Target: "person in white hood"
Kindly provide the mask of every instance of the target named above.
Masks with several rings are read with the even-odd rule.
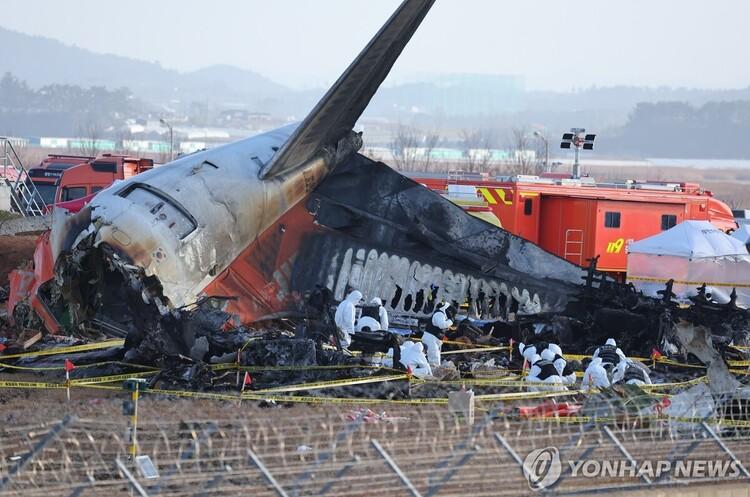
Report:
[[[635,362],[630,359],[621,362],[615,367],[612,378],[612,383],[617,384],[621,383],[639,385],[652,384],[649,374],[648,368],[644,365]]]
[[[525,381],[532,383],[538,383],[542,381],[538,376],[540,373],[540,368],[533,365],[541,360],[540,354],[535,354],[528,359],[531,366],[528,373],[525,377]]]
[[[336,310],[334,320],[340,335],[341,347],[348,348],[351,343],[351,334],[355,332],[356,312],[356,306],[362,299],[362,294],[357,290],[352,290],[338,306]]]
[[[588,390],[594,388],[606,388],[610,386],[610,381],[607,374],[600,357],[592,358],[592,360],[584,373],[581,385],[581,390]]]
[[[532,344],[527,345],[523,343],[524,342],[519,343],[519,350],[522,356],[532,365],[532,360],[535,355],[541,355],[543,351],[549,348],[553,350],[553,352],[558,353],[557,351],[560,350],[559,346],[541,341],[539,341]]]
[[[615,368],[622,361],[626,361],[627,358],[620,348],[617,347],[616,342],[613,338],[608,338],[604,345],[596,349],[592,357],[593,358],[601,358],[603,367],[608,367]]]
[[[446,332],[453,326],[453,322],[448,315],[449,303],[442,303],[432,315],[431,320],[423,333],[421,340],[427,350],[427,359],[432,368],[441,366],[441,356],[442,340],[445,336]]]
[[[552,352],[553,356],[552,361],[562,380],[563,384],[570,385],[574,384],[576,380],[576,375],[573,369],[567,367],[567,361],[562,354],[562,350],[558,344],[550,343],[547,349]]]
[[[376,297],[372,299],[370,303],[362,308],[362,314],[356,325],[357,331],[361,331],[366,328],[370,331],[380,331],[378,330],[388,331],[389,327],[389,322],[387,310],[385,308],[382,304],[382,300]]]
[[[534,363],[535,356],[538,356],[541,350],[537,351],[537,346],[534,344],[527,345],[520,341],[518,349],[522,356],[528,363],[530,365]]]
[[[565,390],[562,380],[552,361],[554,354],[550,349],[543,349],[541,356],[535,355],[532,359],[532,365],[526,380],[531,383],[535,383],[535,385],[529,387],[529,391],[552,391]]]
[[[401,362],[405,367],[410,368],[415,377],[422,378],[432,376],[432,371],[429,363],[424,353],[424,348],[423,343],[408,341],[401,346]]]
[[[407,368],[411,368],[412,374],[419,378],[423,378],[432,376],[432,371],[424,353],[424,348],[421,343],[408,340],[404,344],[400,346],[400,363]],[[393,367],[393,361],[394,349],[389,349],[383,362],[384,367]]]

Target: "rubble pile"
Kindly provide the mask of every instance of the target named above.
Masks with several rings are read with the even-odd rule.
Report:
[[[416,341],[428,326],[426,320],[410,320],[389,332],[355,334],[349,350],[342,349],[333,317],[336,303],[323,288],[307,296],[305,316],[271,320],[249,327],[232,325],[232,315],[221,309],[227,298],[206,298],[195,305],[161,315],[158,306],[144,304],[145,299],[125,298],[125,302],[135,302],[138,308],[114,307],[125,320],[116,323],[113,310],[90,318],[85,327],[68,331],[82,338],[124,338],[123,347],[68,356],[78,365],[92,364],[86,376],[122,375],[130,371],[155,372],[148,376],[150,385],[170,389],[222,392],[236,390],[241,370],[248,371],[253,381],[246,389],[281,401],[291,392],[306,398],[397,399],[445,399],[448,393],[468,384],[480,398],[517,390],[524,379],[524,357],[514,344],[552,343],[566,351],[571,374],[581,376],[587,369],[590,354],[612,336],[627,356],[652,357],[654,351],[675,364],[654,361],[647,370],[656,383],[685,382],[702,378],[707,364],[711,373],[719,361],[734,383],[713,387],[715,391],[737,390],[741,384],[728,369],[726,361],[748,361],[748,311],[731,302],[721,305],[700,292],[690,307],[679,307],[674,301],[668,284],[659,300],[642,296],[630,286],[605,280],[595,289],[589,280],[563,312],[515,316],[513,320],[482,321],[464,317],[457,320],[442,346],[443,362],[418,381],[389,381],[358,384],[357,379],[382,377],[388,381],[393,373],[413,374],[400,360],[393,360],[393,350]],[[544,402],[519,407],[522,416],[575,414],[605,418],[617,415],[662,411],[661,398],[631,385],[616,386],[610,394],[576,394],[584,403]],[[747,414],[747,399],[740,393],[718,399],[713,406],[736,417]],[[15,365],[38,368],[59,365],[61,359],[32,357],[19,359]],[[47,337],[36,346],[42,349],[60,346],[62,339]],[[693,338],[698,332],[686,330],[703,329],[702,342]],[[6,339],[7,352],[13,352],[12,341]]]

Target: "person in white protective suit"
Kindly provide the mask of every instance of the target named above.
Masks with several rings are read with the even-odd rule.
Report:
[[[351,343],[351,334],[355,333],[356,311],[356,306],[362,299],[362,294],[357,290],[352,290],[338,306],[336,310],[334,320],[340,335],[340,339],[342,348],[348,348]]]
[[[442,340],[445,336],[447,331],[453,326],[453,322],[448,313],[450,303],[442,303],[433,314],[431,320],[426,328],[421,339],[427,351],[427,359],[432,368],[439,367],[441,363],[441,356]]]
[[[536,345],[533,344],[527,345],[522,342],[519,342],[518,349],[524,359],[530,364],[532,364],[535,356],[540,355],[537,351]]]
[[[546,342],[541,341],[526,345],[523,342],[519,343],[519,350],[522,356],[531,364],[533,359],[535,355],[541,355],[542,352],[554,344],[549,344]]]
[[[410,341],[406,341],[400,348],[401,354],[400,362],[404,367],[411,368],[412,374],[419,378],[432,377],[432,371],[424,353],[424,348],[422,343]],[[389,349],[385,359],[383,361],[383,365],[387,367],[393,367],[393,349]]]
[[[652,384],[647,367],[629,359],[624,360],[626,361],[621,361],[615,368],[613,373],[612,380],[612,384],[623,384],[621,383],[639,385]]]
[[[525,380],[536,385],[529,387],[529,391],[555,391],[566,390],[561,377],[554,365],[553,361],[555,354],[549,349],[543,349],[541,356],[537,355],[533,357],[532,366]]]
[[[603,365],[601,357],[595,357],[590,363],[584,373],[581,385],[581,390],[588,390],[594,388],[606,388],[610,386],[610,381],[606,370]]]
[[[563,384],[570,385],[574,384],[576,380],[576,375],[574,370],[568,367],[567,361],[562,354],[562,349],[556,344],[550,342],[548,349],[553,353],[553,357],[552,361],[562,380]]]
[[[592,357],[593,358],[602,358],[602,365],[606,368],[611,368],[610,371],[616,367],[622,361],[628,360],[627,358],[620,348],[617,347],[616,342],[613,338],[608,338],[604,345],[596,349]]]
[[[361,331],[364,329],[369,329],[369,331],[377,331],[381,330],[386,331],[389,329],[389,321],[387,311],[383,305],[381,299],[376,297],[371,300],[371,302],[363,307],[361,316],[357,322],[356,329],[357,331]]]
[[[401,347],[401,363],[406,367],[411,369],[413,375],[419,378],[422,378],[432,376],[432,370],[424,352],[424,348],[423,343],[408,341]]]
[[[530,368],[528,374],[524,378],[525,381],[532,383],[538,383],[542,381],[537,376],[540,372],[539,368],[534,369],[533,364],[534,364],[541,360],[541,358],[537,353],[529,358],[529,363],[533,365]]]

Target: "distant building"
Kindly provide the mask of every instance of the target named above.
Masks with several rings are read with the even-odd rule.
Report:
[[[130,151],[135,152],[170,153],[170,146],[169,142],[153,140],[123,140],[123,148]]]
[[[40,147],[47,148],[68,148],[69,138],[49,137],[40,137]]]
[[[208,148],[206,142],[194,141],[182,141],[179,145],[179,154],[189,154]]]
[[[113,140],[78,138],[72,138],[67,140],[68,144],[68,148],[73,149],[95,150],[105,152],[116,151],[116,144]]]
[[[17,148],[24,147],[30,144],[30,139],[26,138],[18,137],[4,137],[13,147]]]

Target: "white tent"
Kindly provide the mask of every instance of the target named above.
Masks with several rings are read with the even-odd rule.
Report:
[[[734,231],[731,236],[741,241],[747,247],[750,243],[750,224],[740,224],[737,230]]]
[[[737,290],[738,304],[750,307],[750,255],[742,241],[726,234],[706,221],[685,221],[666,231],[648,238],[628,244],[627,280],[632,283],[645,294],[656,297],[659,290],[663,290],[666,282],[670,279],[674,280],[673,291],[679,300],[687,300],[688,296],[696,295],[698,287],[705,283],[713,299],[720,302],[727,302],[733,289]]]

